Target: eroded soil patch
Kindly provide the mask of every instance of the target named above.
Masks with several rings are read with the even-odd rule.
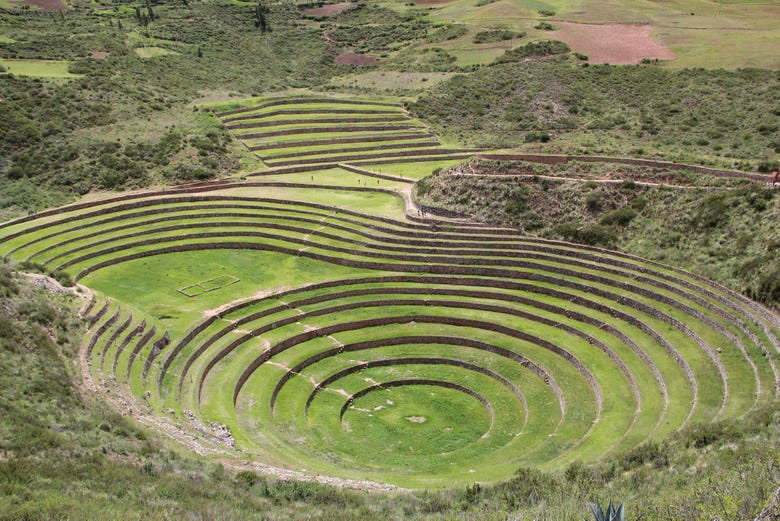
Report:
[[[333,16],[339,14],[349,8],[354,6],[355,4],[348,2],[325,5],[320,7],[307,9],[302,11],[303,14],[313,16]]]
[[[30,5],[34,6],[38,8],[38,10],[48,12],[66,10],[67,8],[64,3],[60,0],[25,0],[17,3],[20,5]]]
[[[375,57],[370,55],[355,53],[350,51],[346,51],[335,57],[334,64],[339,65],[357,65],[364,66],[375,65],[379,63],[379,60]]]
[[[560,28],[553,33],[555,37],[569,44],[573,49],[588,55],[591,63],[630,64],[637,64],[644,58],[670,60],[676,58],[675,54],[667,47],[656,41],[651,36],[654,27],[648,25],[602,24],[584,24],[556,21],[555,25]]]

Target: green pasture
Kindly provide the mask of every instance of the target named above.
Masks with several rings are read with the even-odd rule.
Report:
[[[339,102],[339,98],[334,98],[334,104],[326,101],[307,101],[311,96],[299,98],[289,98],[287,103],[275,103],[281,101],[286,101],[286,99],[268,98],[262,98],[243,100],[248,104],[242,112],[223,116],[227,119],[238,117],[253,116],[260,118],[273,118],[278,111],[301,111],[298,115],[289,114],[287,117],[307,118],[306,111],[326,111],[331,109],[352,110],[363,110],[381,112],[380,116],[384,114],[389,115],[402,113],[400,107],[387,105],[386,102],[375,102],[370,98],[365,98],[364,103],[356,104],[345,102]],[[218,112],[221,106],[212,104],[208,106]],[[343,117],[360,116],[357,114],[343,115]],[[318,100],[321,96],[316,96]],[[279,119],[287,119],[283,117]]]
[[[466,46],[459,48],[452,48],[449,52],[458,59],[458,63],[465,66],[484,64],[490,63],[502,55],[510,47],[492,45],[476,47]]]
[[[776,23],[771,27],[766,27],[749,32],[737,30],[727,31],[717,28],[699,30],[694,34],[678,35],[665,27],[658,30],[658,40],[668,41],[670,48],[677,54],[677,59],[671,61],[669,65],[676,68],[688,67],[721,68],[733,69],[745,67],[752,68],[767,68],[777,70],[780,66],[780,59],[772,48],[780,37],[780,31]],[[729,49],[721,54],[713,52],[713,49]],[[738,6],[751,5],[743,3],[734,3]]]
[[[361,96],[360,100],[369,103],[361,104],[348,103],[355,98],[335,93],[324,93],[301,89],[288,91],[281,95],[271,95],[259,97],[246,98],[230,101],[204,104],[216,112],[220,112],[243,109],[240,113],[225,117],[231,117],[255,113],[269,112],[285,108],[308,109],[320,109],[337,107],[346,108],[366,108],[374,110],[383,110],[392,111],[397,109],[386,104],[396,105],[400,102],[397,98],[372,96],[368,97]],[[322,99],[330,98],[347,103],[334,103],[307,101],[312,98]],[[288,102],[267,107],[261,106],[267,103],[277,101]]]
[[[37,60],[15,59],[0,59],[0,64],[6,69],[6,73],[21,76],[52,79],[69,79],[82,77],[81,75],[67,72],[71,62],[66,60]]]
[[[316,125],[320,123],[320,120],[337,118],[362,120],[367,119],[382,121],[370,121],[376,124],[389,123],[393,123],[398,121],[397,117],[402,116],[402,112],[389,112],[378,114],[373,113],[357,114],[322,113],[302,114],[286,114],[266,115],[258,114],[256,118],[231,122],[227,125],[250,125],[254,123],[274,123],[295,122],[301,124],[307,124]],[[361,120],[357,123],[363,123]],[[353,124],[345,122],[344,124]]]
[[[235,133],[245,132],[247,128],[254,128],[250,125],[261,123],[256,128],[275,128],[284,124],[304,124],[319,125],[322,119],[356,119],[360,120],[367,119],[375,119],[381,121],[372,121],[375,125],[400,121],[399,117],[403,117],[404,113],[396,110],[376,112],[370,112],[376,109],[361,107],[346,107],[342,110],[365,110],[365,113],[350,113],[326,112],[332,110],[339,110],[340,107],[334,106],[319,108],[311,108],[303,109],[296,106],[290,106],[289,111],[308,111],[299,113],[286,113],[287,108],[283,107],[273,106],[264,112],[254,112],[246,114],[240,114],[232,116],[243,118],[239,120],[228,121],[231,116],[225,117],[225,124],[229,126],[240,125],[244,128],[234,128]],[[353,123],[344,122],[345,126]],[[277,125],[268,125],[275,122]]]
[[[408,148],[403,146],[391,149],[350,151],[333,151],[307,156],[285,157],[264,160],[268,166],[283,166],[289,164],[326,163],[336,161],[359,166],[365,162],[372,163],[377,160],[375,154],[389,154],[388,159],[404,159],[404,162],[411,162],[428,157],[436,157],[453,155],[453,151],[442,151],[437,145],[420,148],[416,147]]]
[[[171,55],[178,55],[179,53],[175,51],[165,48],[161,47],[156,47],[152,46],[150,47],[136,47],[134,50],[137,55],[141,58],[152,58]]]
[[[23,8],[26,10],[28,9],[33,12],[39,12],[40,8],[36,5],[32,3],[25,2],[24,0],[0,0],[0,8],[11,10],[19,10]],[[64,9],[64,3],[63,6]]]
[[[272,181],[287,182],[307,184],[322,184],[349,187],[364,187],[388,189],[398,192],[404,189],[408,184],[385,179],[376,178],[366,175],[355,174],[339,168],[324,170],[319,170],[315,172],[308,172],[289,174],[266,175],[255,178],[265,181]]]
[[[278,131],[307,130],[313,128],[318,129],[332,129],[337,130],[347,126],[359,128],[364,127],[370,127],[379,125],[390,127],[396,127],[400,130],[407,130],[407,127],[422,127],[422,123],[411,120],[399,121],[375,122],[337,123],[314,123],[302,122],[286,123],[270,127],[244,128],[236,129],[236,135],[240,138],[243,134],[256,133],[254,132],[262,133]],[[343,132],[346,134],[353,134],[353,132]],[[339,133],[330,132],[331,135]],[[389,131],[395,130],[391,128]]]

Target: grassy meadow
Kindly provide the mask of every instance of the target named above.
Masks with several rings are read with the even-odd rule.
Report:
[[[64,60],[0,60],[0,65],[5,68],[6,72],[13,75],[37,78],[58,79],[78,78],[81,75],[70,73],[68,70],[71,62]]]

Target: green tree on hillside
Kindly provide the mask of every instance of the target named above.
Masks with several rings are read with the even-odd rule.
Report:
[[[267,19],[267,16],[269,12],[269,8],[261,1],[263,0],[259,0],[255,8],[255,27],[258,27],[264,33],[271,30],[270,26]]]

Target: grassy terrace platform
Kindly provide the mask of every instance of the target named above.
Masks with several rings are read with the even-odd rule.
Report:
[[[440,164],[411,153],[428,149],[444,162],[467,152],[444,148],[398,106],[385,100],[276,97],[219,113],[226,125],[242,125],[241,132],[286,128],[290,134],[251,141],[269,166],[307,166],[305,173],[269,173],[244,182],[225,182],[133,194],[56,209],[0,225],[0,252],[10,258],[64,271],[95,292],[95,301],[83,312],[88,327],[82,355],[95,386],[220,449],[221,454],[309,473],[419,487],[437,487],[507,478],[522,464],[557,469],[576,460],[588,461],[668,435],[689,424],[739,416],[778,398],[780,319],[770,311],[718,285],[678,269],[616,252],[522,236],[512,229],[489,227],[463,218],[423,217],[403,194],[412,179]],[[321,127],[323,119],[382,119],[419,129],[417,137],[400,138],[393,131],[335,132],[332,145],[299,130]],[[377,162],[377,166],[334,168],[329,162]]]
[[[236,109],[218,112],[219,116],[228,129],[271,168],[278,167],[371,161],[384,159],[410,161],[431,156],[438,158],[465,157],[463,153],[476,152],[446,148],[418,121],[410,117],[400,104],[384,100],[301,97],[297,98],[274,98]]]

